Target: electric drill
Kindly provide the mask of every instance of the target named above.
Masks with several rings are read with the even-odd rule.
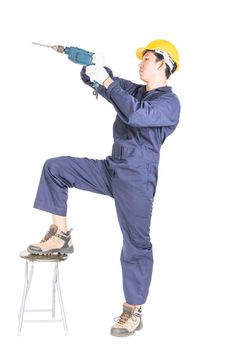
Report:
[[[94,57],[95,53],[76,47],[65,47],[61,45],[47,45],[34,42],[32,44],[51,48],[57,52],[60,53],[64,53],[68,55],[68,59],[77,64],[86,65],[84,66],[98,64],[104,65],[104,60],[102,56],[102,60],[100,54],[98,56],[98,62],[93,62]],[[93,85],[94,90],[93,93],[96,97],[97,99],[98,95],[97,89],[99,85],[97,82],[94,82]]]

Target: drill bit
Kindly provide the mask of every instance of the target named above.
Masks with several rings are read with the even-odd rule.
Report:
[[[32,42],[32,44],[37,45],[44,47],[46,47],[51,48],[57,52],[62,53],[64,52],[65,47],[61,45],[48,45],[35,42]]]

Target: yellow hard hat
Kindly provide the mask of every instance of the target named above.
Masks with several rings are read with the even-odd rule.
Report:
[[[142,48],[138,48],[136,51],[136,55],[141,61],[145,50],[157,50],[166,52],[176,64],[177,66],[177,70],[179,67],[179,54],[177,48],[170,42],[166,40],[160,39],[150,42],[146,47]]]

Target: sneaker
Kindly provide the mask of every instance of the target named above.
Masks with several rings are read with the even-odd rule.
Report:
[[[71,239],[71,233],[72,229],[65,233],[59,230],[57,226],[53,224],[52,224],[49,229],[45,236],[39,243],[33,244],[28,246],[27,251],[32,254],[41,255],[48,255],[56,253],[64,254],[73,253],[74,250]]]
[[[133,335],[136,330],[141,330],[143,326],[142,321],[142,311],[141,306],[135,306],[124,303],[123,306],[123,311],[121,315],[116,319],[116,322],[111,329],[111,334],[112,336],[121,337]]]

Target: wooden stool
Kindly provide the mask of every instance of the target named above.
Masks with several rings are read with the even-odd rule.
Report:
[[[20,336],[23,322],[62,322],[66,336],[68,334],[68,330],[62,297],[59,279],[59,268],[58,263],[67,259],[68,255],[55,254],[49,255],[37,255],[31,254],[26,251],[20,252],[20,257],[26,260],[25,264],[24,285],[22,301],[18,317],[19,321],[18,330],[18,334]],[[54,268],[52,288],[52,309],[25,309],[25,305],[31,283],[34,269],[34,262],[39,262],[54,263]],[[37,320],[33,319],[27,320],[24,319],[24,312],[52,312],[52,318],[48,320]],[[57,292],[58,300],[60,305],[61,319],[55,319],[56,305],[55,300],[56,294],[56,290]],[[28,266],[30,262],[30,272]]]

